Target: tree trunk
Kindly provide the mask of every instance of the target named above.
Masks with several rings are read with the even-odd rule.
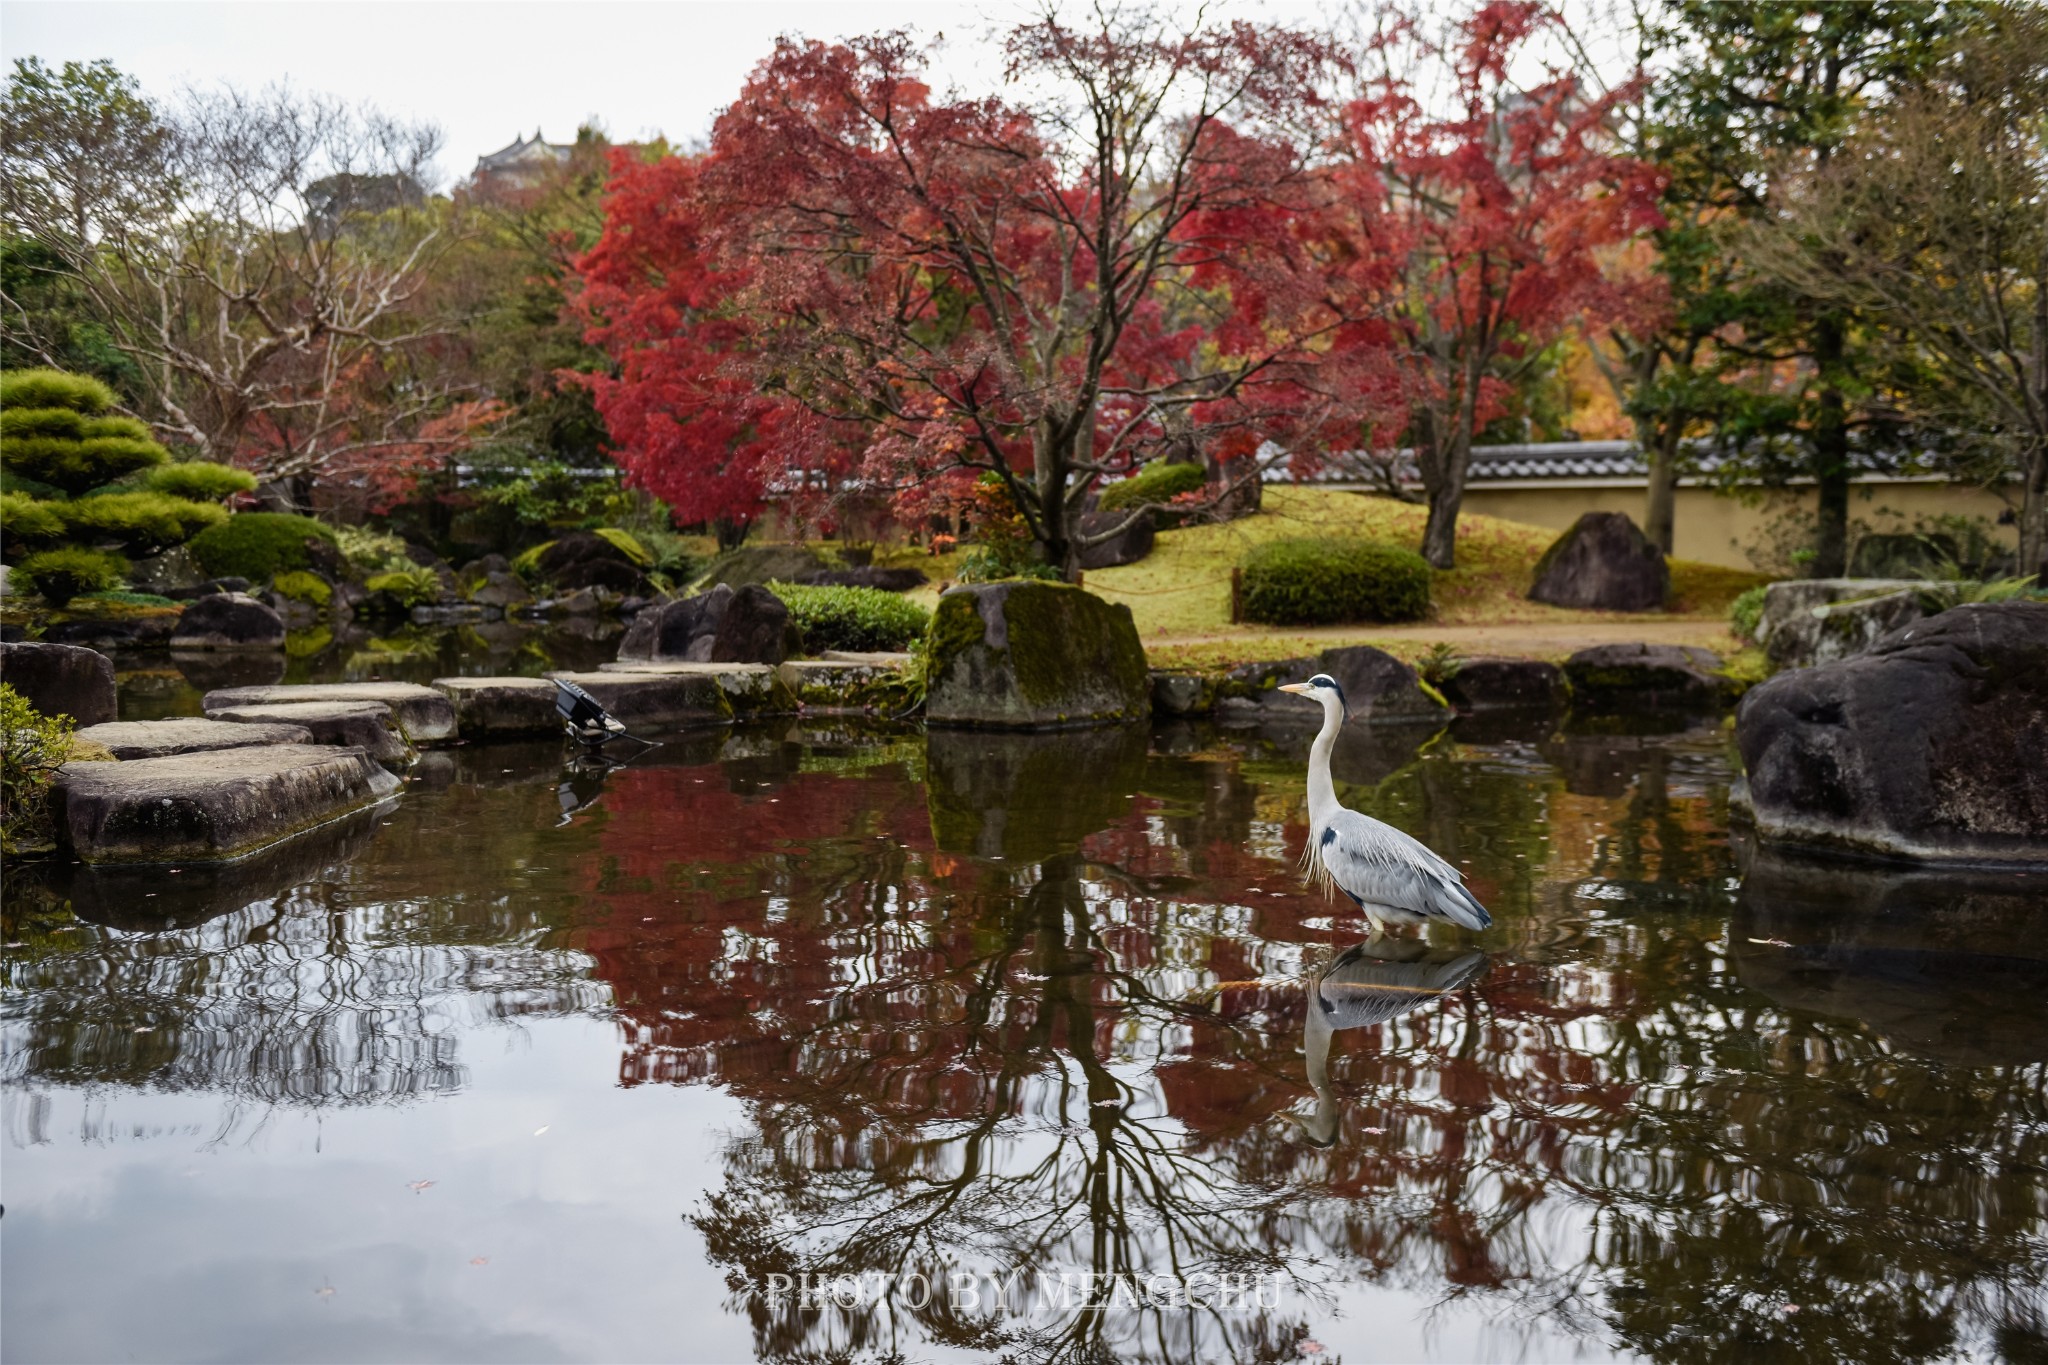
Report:
[[[1817,331],[1815,357],[1821,389],[1819,413],[1814,426],[1813,473],[1817,488],[1817,525],[1811,576],[1819,578],[1841,577],[1847,572],[1849,507],[1851,479],[1846,402],[1839,384],[1839,371],[1846,349],[1845,327],[1839,315],[1822,318]]]
[[[1456,533],[1470,456],[1476,412],[1478,378],[1477,367],[1467,363],[1464,386],[1449,443],[1438,464],[1437,476],[1429,490],[1429,507],[1422,545],[1422,556],[1435,570],[1455,569]]]
[[[1675,495],[1678,478],[1677,467],[1678,447],[1684,425],[1669,413],[1661,430],[1655,430],[1654,424],[1647,422],[1639,425],[1639,431],[1654,431],[1655,443],[1639,438],[1644,450],[1648,467],[1648,479],[1643,530],[1647,538],[1666,556],[1672,555],[1675,530]]]
[[[2032,447],[2024,471],[2025,482],[2020,521],[2020,556],[2017,575],[2039,575],[2036,587],[2048,587],[2048,441],[2036,440]]]

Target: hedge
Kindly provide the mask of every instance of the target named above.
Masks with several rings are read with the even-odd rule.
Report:
[[[1296,539],[1271,542],[1253,549],[1242,567],[1242,608],[1247,620],[1274,625],[1315,625],[1357,621],[1390,622],[1419,620],[1429,609],[1431,573],[1427,563],[1416,553],[1376,542],[1323,539]]]
[[[243,577],[255,583],[272,579],[276,574],[312,567],[304,542],[314,536],[336,543],[334,530],[311,518],[279,513],[242,513],[196,536],[188,547],[196,563],[209,577]]]
[[[1164,504],[1181,494],[1202,489],[1206,482],[1205,470],[1200,464],[1152,462],[1129,477],[1104,488],[1097,502],[1098,509],[1109,511],[1131,508],[1148,503]]]
[[[792,620],[802,631],[806,653],[819,654],[827,650],[862,651],[898,651],[908,649],[925,631],[930,615],[925,608],[894,593],[864,587],[799,585],[772,581],[766,587],[788,606]]]

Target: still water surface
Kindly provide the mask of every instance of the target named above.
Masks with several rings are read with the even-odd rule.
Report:
[[[1299,882],[1307,730],[1147,729],[1027,738],[803,725],[683,737],[611,771],[566,766],[560,744],[473,745],[426,755],[396,805],[228,870],[10,870],[5,903],[4,1351],[8,1360],[784,1360],[2041,1359],[2048,1350],[2048,879],[1988,880],[1746,860],[1725,835],[1729,755],[1718,725],[1645,719],[1588,730],[1539,722],[1347,733],[1335,766],[1346,802],[1400,824],[1461,864],[1497,919],[1488,933],[1380,939]]]

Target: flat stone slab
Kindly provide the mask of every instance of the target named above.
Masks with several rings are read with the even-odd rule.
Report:
[[[341,702],[299,701],[207,709],[210,720],[268,727],[280,724],[306,728],[313,744],[360,747],[386,765],[409,763],[416,753],[398,729],[390,707],[382,702],[361,701]]]
[[[798,702],[775,665],[742,663],[658,662],[622,660],[601,666],[600,673],[612,675],[702,677],[713,679],[724,696],[735,718],[794,713]]]
[[[400,781],[361,750],[294,744],[257,746],[110,763],[71,763],[60,769],[55,785],[63,836],[78,857],[88,862],[181,862],[237,858],[374,803],[399,791]]]
[[[177,717],[151,721],[111,722],[86,727],[77,732],[79,739],[102,746],[120,760],[135,760],[267,745],[314,743],[312,732],[301,724],[237,724],[221,720],[192,717]]]
[[[714,670],[664,667],[659,671],[561,672],[547,674],[575,683],[591,695],[628,729],[728,724],[733,718],[735,709],[724,684],[730,665]]]
[[[546,679],[518,677],[455,677],[436,679],[432,685],[446,695],[454,709],[460,734],[472,739],[506,736],[562,733],[563,724],[555,705],[556,688]]]
[[[361,682],[237,687],[208,692],[201,703],[204,711],[305,702],[379,702],[388,707],[403,736],[416,746],[453,741],[458,735],[456,716],[447,694],[437,688],[406,683]]]
[[[909,699],[901,693],[905,675],[893,665],[825,659],[788,660],[777,668],[779,678],[802,707],[809,710],[831,709],[862,711],[893,705],[899,709]]]
[[[907,668],[913,663],[915,656],[909,652],[875,652],[827,650],[819,656],[820,661],[840,663],[860,663],[899,669]]]

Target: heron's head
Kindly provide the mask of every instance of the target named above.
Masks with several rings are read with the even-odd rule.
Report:
[[[1305,682],[1281,685],[1278,690],[1305,696],[1322,703],[1326,706],[1334,702],[1340,713],[1348,718],[1348,707],[1342,687],[1329,674],[1317,674]]]

